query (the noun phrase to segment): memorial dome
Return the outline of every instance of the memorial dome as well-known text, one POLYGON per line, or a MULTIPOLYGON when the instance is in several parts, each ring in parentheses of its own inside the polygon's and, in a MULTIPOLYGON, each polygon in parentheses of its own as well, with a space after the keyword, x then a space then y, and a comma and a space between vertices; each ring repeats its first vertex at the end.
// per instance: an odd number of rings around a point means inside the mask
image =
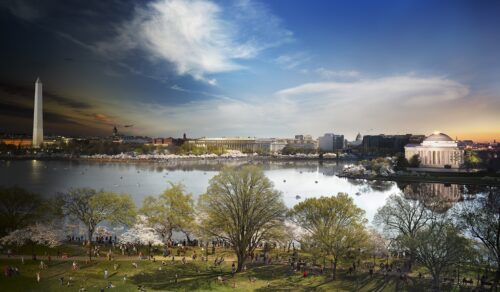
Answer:
POLYGON ((429 142, 439 142, 448 141, 453 142, 454 140, 450 137, 447 135, 443 133, 433 133, 433 134, 427 137, 424 141, 429 142))

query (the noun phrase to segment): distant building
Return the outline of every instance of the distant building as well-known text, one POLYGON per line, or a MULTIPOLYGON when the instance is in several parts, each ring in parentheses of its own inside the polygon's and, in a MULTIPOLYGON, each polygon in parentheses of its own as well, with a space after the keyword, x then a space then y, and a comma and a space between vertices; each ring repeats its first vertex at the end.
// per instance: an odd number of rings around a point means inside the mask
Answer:
POLYGON ((258 148, 255 138, 245 138, 237 137, 227 138, 224 137, 220 138, 203 138, 188 140, 187 143, 200 147, 208 148, 209 147, 213 147, 219 150, 237 150, 242 152, 251 151, 256 151, 258 148))
POLYGON ((391 155, 399 153, 403 153, 406 149, 404 147, 412 141, 415 143, 420 143, 426 137, 422 135, 414 135, 410 134, 402 135, 365 135, 363 138, 362 149, 365 154, 382 155, 391 155))
POLYGON ((174 144, 174 139, 171 137, 167 138, 153 138, 152 140, 152 144, 156 146, 169 146, 174 144))
POLYGON ((19 148, 28 148, 32 146, 32 138, 28 136, 29 137, 18 136, 20 137, 6 137, 0 138, 0 144, 13 145, 19 148))
POLYGON ((445 134, 437 132, 427 137, 421 144, 409 144, 405 146, 405 157, 409 160, 415 155, 419 156, 421 162, 420 167, 441 168, 458 168, 464 163, 464 150, 460 147, 459 147, 457 142, 445 134))
POLYGON ((318 138, 319 147, 318 145, 319 150, 323 151, 324 152, 336 152, 336 151, 344 149, 345 140, 344 139, 344 135, 336 135, 332 133, 327 133, 323 136, 318 138))
POLYGON ((313 140, 311 135, 295 135, 295 139, 291 140, 288 141, 288 145, 293 148, 299 150, 309 151, 313 151, 317 149, 318 145, 317 141, 313 140))
POLYGON ((123 136, 119 142, 127 144, 150 144, 152 141, 152 139, 148 137, 140 136, 123 136))

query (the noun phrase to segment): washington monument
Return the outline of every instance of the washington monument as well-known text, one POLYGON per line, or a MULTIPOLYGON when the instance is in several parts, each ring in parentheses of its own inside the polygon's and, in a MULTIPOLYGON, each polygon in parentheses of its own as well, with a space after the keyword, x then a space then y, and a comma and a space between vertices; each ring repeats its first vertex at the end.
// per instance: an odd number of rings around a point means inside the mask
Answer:
POLYGON ((33 130, 33 139, 32 143, 34 148, 39 148, 43 142, 43 104, 42 87, 42 83, 38 77, 35 83, 34 109, 33 130))

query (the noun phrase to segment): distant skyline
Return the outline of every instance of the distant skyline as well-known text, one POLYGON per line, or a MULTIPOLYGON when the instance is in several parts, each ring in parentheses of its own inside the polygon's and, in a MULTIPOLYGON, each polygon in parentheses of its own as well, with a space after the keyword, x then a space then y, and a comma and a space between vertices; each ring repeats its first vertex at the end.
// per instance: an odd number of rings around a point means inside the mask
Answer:
POLYGON ((500 1, 408 1, 334 1, 170 0, 135 1, 117 0, 101 1, 8 0, 0 2, 0 132, 31 133, 35 82, 38 75, 44 84, 44 134, 83 135, 110 135, 114 125, 127 134, 166 137, 226 136, 288 137, 297 134, 310 134, 317 137, 330 132, 344 134, 350 141, 358 134, 430 134, 435 131, 445 132, 454 138, 482 141, 500 140, 500 1))

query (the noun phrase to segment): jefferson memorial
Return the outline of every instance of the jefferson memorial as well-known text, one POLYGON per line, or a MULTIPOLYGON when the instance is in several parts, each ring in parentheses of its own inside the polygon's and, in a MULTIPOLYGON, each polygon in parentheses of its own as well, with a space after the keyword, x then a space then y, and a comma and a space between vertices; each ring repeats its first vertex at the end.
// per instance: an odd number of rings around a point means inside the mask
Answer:
POLYGON ((455 169, 460 167, 464 161, 464 151, 459 147, 457 142, 444 133, 436 132, 429 136, 420 144, 409 144, 405 146, 405 157, 409 160, 415 155, 419 156, 421 162, 419 167, 440 168, 453 168, 455 169))

